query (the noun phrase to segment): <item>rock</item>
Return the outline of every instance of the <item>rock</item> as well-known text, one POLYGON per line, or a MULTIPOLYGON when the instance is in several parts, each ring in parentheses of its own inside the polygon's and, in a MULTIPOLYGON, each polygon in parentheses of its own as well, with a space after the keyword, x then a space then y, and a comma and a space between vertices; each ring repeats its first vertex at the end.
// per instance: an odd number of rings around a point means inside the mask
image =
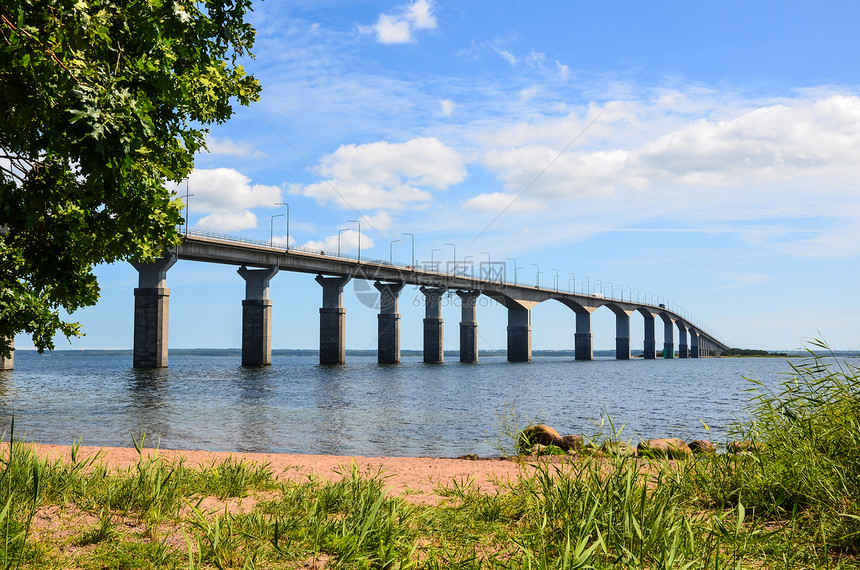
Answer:
POLYGON ((637 448, 640 455, 656 457, 681 458, 692 455, 692 450, 681 438, 658 438, 640 442, 637 448))
POLYGON ((609 455, 624 456, 637 456, 637 449, 627 442, 621 441, 605 441, 601 447, 601 451, 609 455))
POLYGON ((584 447, 584 442, 582 437, 577 435, 564 435, 562 439, 560 447, 566 451, 572 451, 576 452, 581 451, 584 447))
POLYGON ((539 443, 535 443, 537 444, 532 445, 530 449, 530 455, 538 456, 545 455, 547 448, 547 446, 539 443))
POLYGON ((730 453, 753 452, 760 452, 763 448, 763 444, 748 440, 742 441, 734 441, 729 443, 726 450, 730 453))
POLYGON ((688 443, 688 445, 694 454, 712 454, 716 453, 716 446, 713 442, 705 440, 695 440, 688 443))
POLYGON ((554 445, 561 448, 563 439, 557 431, 547 425, 541 424, 526 427, 519 435, 520 446, 519 444, 520 451, 527 451, 535 444, 540 444, 545 446, 550 445, 554 445))
POLYGON ((466 454, 458 457, 455 459, 466 460, 475 461, 479 460, 479 458, 478 454, 472 453, 470 454, 466 454))

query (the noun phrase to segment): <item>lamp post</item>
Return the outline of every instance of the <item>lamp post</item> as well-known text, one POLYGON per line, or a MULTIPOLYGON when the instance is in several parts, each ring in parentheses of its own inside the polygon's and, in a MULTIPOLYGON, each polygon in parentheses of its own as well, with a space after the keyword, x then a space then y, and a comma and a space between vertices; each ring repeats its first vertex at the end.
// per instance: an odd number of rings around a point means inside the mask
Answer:
POLYGON ((389 245, 390 245, 389 250, 390 248, 389 264, 393 266, 393 244, 402 240, 398 239, 395 239, 397 240, 392 240, 389 245))
POLYGON ((568 287, 568 291, 575 294, 575 280, 576 278, 574 273, 569 273, 567 274, 572 277, 569 278, 568 287), (571 289, 571 282, 573 285, 573 289, 571 289))
POLYGON ((591 291, 590 290, 590 281, 588 276, 584 276, 584 281, 586 285, 584 291, 586 295, 590 295, 591 291))
POLYGON ((559 274, 558 269, 552 268, 550 270, 555 272, 554 281, 554 285, 555 291, 558 291, 559 274))
POLYGON ((284 216, 284 214, 276 214, 270 217, 270 247, 273 247, 273 223, 275 218, 277 217, 284 216))
POLYGON ((454 274, 456 274, 457 261, 456 250, 456 245, 452 243, 447 243, 444 245, 447 245, 452 246, 453 252, 453 262, 454 274))
MULTIPOLYGON (((514 280, 513 284, 517 286, 517 260, 514 258, 506 258, 506 261, 509 260, 513 261, 514 273, 514 280)), ((506 270, 507 268, 507 262, 506 264, 506 270)))
POLYGON ((347 229, 349 228, 338 229, 338 257, 342 256, 341 255, 341 236, 342 232, 349 230, 347 229))
POLYGON ((360 244, 361 236, 361 226, 360 219, 355 219, 357 220, 348 220, 348 222, 353 223, 357 223, 358 225, 358 254, 357 259, 360 264, 361 254, 361 242, 360 244))
POLYGON ((605 296, 607 296, 605 293, 605 287, 610 287, 609 288, 609 293, 608 297, 611 298, 614 294, 614 290, 612 282, 607 282, 606 286, 601 289, 601 293, 605 296))
POLYGON ((290 218, 289 211, 289 204, 285 203, 276 203, 275 205, 285 205, 285 214, 286 232, 286 236, 285 251, 289 251, 289 241, 290 243, 289 237, 290 233, 289 229, 290 227, 289 222, 290 218))
MULTIPOLYGON (((483 251, 480 253, 487 255, 487 264, 488 262, 487 271, 487 277, 488 281, 491 275, 490 271, 490 267, 492 263, 491 258, 491 254, 488 252, 483 251)), ((479 277, 483 277, 482 271, 480 275, 479 273, 479 277)))
POLYGON ((431 270, 435 270, 435 268, 434 255, 435 251, 441 251, 441 248, 436 248, 431 250, 431 270))
POLYGON ((599 283, 599 287, 600 295, 603 295, 603 284, 601 279, 595 279, 596 284, 599 283))
POLYGON ((189 215, 189 202, 190 202, 189 198, 195 194, 189 194, 189 182, 187 178, 186 179, 185 207, 186 212, 185 215, 185 234, 187 238, 188 233, 189 215))
POLYGON ((411 237, 411 242, 412 260, 411 267, 414 268, 415 264, 415 245, 414 234, 412 233, 403 233, 403 235, 407 235, 411 237))
MULTIPOLYGON (((463 260, 464 262, 464 272, 463 274, 465 275, 466 270, 468 266, 467 259, 475 257, 470 255, 468 256, 464 256, 463 260)), ((474 275, 472 271, 471 273, 471 277, 474 277, 474 275)))
POLYGON ((539 265, 540 264, 536 264, 532 263, 531 265, 536 267, 537 268, 536 273, 536 288, 540 288, 539 277, 541 273, 539 265))

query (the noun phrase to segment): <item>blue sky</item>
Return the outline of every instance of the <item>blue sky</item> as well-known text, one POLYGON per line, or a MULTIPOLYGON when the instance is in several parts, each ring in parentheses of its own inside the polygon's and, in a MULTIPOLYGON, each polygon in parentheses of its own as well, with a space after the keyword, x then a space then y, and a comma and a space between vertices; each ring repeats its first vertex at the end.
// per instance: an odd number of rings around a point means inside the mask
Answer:
MULTIPOLYGON (((190 225, 195 228, 262 239, 286 237, 280 202, 290 203, 290 244, 334 251, 340 229, 343 251, 356 250, 358 225, 346 221, 362 217, 361 255, 410 262, 412 232, 417 260, 456 258, 516 262, 520 281, 558 284, 561 289, 599 286, 634 296, 648 292, 670 300, 731 346, 790 350, 817 336, 839 349, 860 348, 856 286, 860 278, 860 96, 858 68, 860 10, 855 2, 449 2, 422 0, 411 2, 272 1, 256 3, 251 19, 258 31, 256 58, 244 63, 263 85, 261 100, 210 131, 209 152, 199 155, 190 182, 190 225)), ((167 275, 171 294, 170 347, 239 347, 243 282, 232 267, 179 262, 167 275)), ((73 341, 71 348, 129 348, 136 272, 123 264, 98 268, 103 297, 98 306, 76 313, 88 336, 73 341)), ((310 275, 280 273, 272 282, 274 348, 316 348, 321 290, 310 275)), ((534 349, 572 349, 574 314, 556 302, 533 309, 534 349)), ((376 315, 349 284, 346 297, 348 348, 375 348, 376 315)), ((506 310, 484 298, 478 312, 481 349, 505 348, 506 310)), ((421 348, 421 295, 408 287, 401 295, 403 348, 421 348)), ((614 316, 605 308, 593 314, 595 348, 614 348, 614 316)), ((456 349, 459 317, 453 298, 445 308, 446 348, 456 349)), ((642 347, 642 317, 632 317, 633 348, 642 347)), ((17 338, 18 348, 32 346, 27 337, 17 338)))

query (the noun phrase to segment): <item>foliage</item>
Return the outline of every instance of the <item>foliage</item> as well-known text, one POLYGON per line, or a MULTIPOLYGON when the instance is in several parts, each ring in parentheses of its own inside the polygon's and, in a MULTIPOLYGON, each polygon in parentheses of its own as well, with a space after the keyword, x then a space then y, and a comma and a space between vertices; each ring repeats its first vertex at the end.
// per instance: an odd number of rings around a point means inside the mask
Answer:
POLYGON ((731 357, 756 357, 754 356, 763 357, 774 356, 787 357, 789 354, 782 352, 777 352, 773 353, 763 350, 755 349, 729 348, 722 353, 722 356, 731 357))
POLYGON ((98 263, 132 259, 150 261, 178 243, 181 205, 166 187, 169 181, 180 182, 192 170, 194 153, 204 147, 207 124, 223 122, 233 114, 231 99, 246 105, 257 98, 260 84, 237 63, 253 45, 255 32, 244 20, 251 0, 128 0, 8 0, 0 4, 0 173, 0 353, 9 354, 9 338, 26 330, 39 350, 53 348, 53 334, 79 335, 79 325, 62 319, 59 310, 70 312, 97 302, 99 291, 93 268, 98 263))

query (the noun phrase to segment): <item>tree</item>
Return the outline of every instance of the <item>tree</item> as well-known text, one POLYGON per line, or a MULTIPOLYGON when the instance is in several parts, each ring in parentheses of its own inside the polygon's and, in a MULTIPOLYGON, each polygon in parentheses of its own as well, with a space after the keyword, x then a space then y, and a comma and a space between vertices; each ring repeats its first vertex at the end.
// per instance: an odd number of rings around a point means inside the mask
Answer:
POLYGON ((18 332, 28 332, 38 350, 53 349, 52 339, 59 331, 67 337, 81 335, 80 326, 60 315, 97 303, 100 291, 93 270, 96 264, 132 259, 149 262, 180 242, 181 202, 167 187, 170 181, 179 183, 193 168, 193 154, 205 146, 206 125, 224 122, 233 114, 233 100, 245 106, 258 99, 260 85, 238 62, 252 47, 256 31, 244 20, 252 0, 0 0, 0 287, 0 354, 10 355, 10 340, 18 332))

